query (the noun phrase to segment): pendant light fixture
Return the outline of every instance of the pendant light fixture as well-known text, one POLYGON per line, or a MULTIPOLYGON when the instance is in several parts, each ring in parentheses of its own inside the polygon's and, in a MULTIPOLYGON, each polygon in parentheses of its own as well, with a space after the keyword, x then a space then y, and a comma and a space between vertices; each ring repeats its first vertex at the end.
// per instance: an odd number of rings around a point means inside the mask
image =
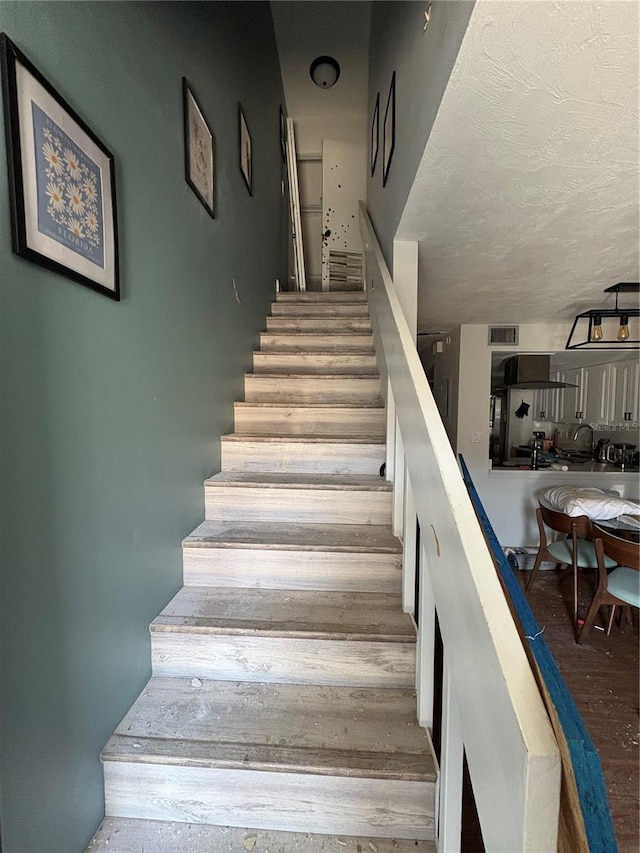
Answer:
POLYGON ((640 337, 636 332, 636 337, 632 339, 629 324, 630 318, 640 319, 640 309, 636 296, 635 307, 618 307, 619 294, 640 294, 640 283, 631 283, 621 282, 605 289, 604 293, 615 293, 615 307, 591 309, 576 315, 566 344, 565 349, 572 349, 586 347, 605 347, 638 349, 640 344, 640 337), (615 327, 616 319, 618 322, 617 335, 615 327))

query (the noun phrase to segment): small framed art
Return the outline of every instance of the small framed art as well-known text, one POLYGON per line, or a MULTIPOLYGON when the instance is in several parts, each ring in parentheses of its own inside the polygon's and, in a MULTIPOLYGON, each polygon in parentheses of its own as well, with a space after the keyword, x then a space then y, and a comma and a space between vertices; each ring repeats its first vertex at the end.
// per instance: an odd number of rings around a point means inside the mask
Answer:
POLYGON ((5 34, 0 34, 0 57, 2 71, 13 251, 20 256, 89 287, 115 300, 120 299, 115 191, 114 158, 108 149, 37 69, 5 34))
POLYGON ((383 186, 386 186, 389 174, 390 167, 395 147, 395 70, 392 77, 388 95, 385 113, 383 129, 383 186))
POLYGON ((376 99, 371 126, 371 157, 370 164, 371 170, 370 172, 372 177, 374 175, 378 156, 379 142, 379 117, 380 95, 378 92, 376 99))
POLYGON ((214 138, 192 90, 189 85, 187 79, 183 77, 183 104, 184 126, 185 166, 185 180, 213 219, 215 214, 214 207, 215 190, 214 181, 214 138))
POLYGON ((241 105, 239 105, 238 114, 239 112, 239 153, 240 169, 250 195, 252 195, 252 146, 251 137, 244 113, 241 105))
POLYGON ((281 153, 283 162, 286 162, 286 123, 284 114, 282 106, 280 106, 279 116, 280 136, 280 141, 281 153))

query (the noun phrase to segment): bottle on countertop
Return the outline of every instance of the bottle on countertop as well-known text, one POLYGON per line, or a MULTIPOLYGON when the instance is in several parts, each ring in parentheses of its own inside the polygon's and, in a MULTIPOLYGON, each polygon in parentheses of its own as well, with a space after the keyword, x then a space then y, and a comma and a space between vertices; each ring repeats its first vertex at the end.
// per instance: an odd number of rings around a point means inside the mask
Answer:
POLYGON ((545 437, 545 431, 534 431, 533 433, 534 439, 531 454, 531 470, 538 470, 543 444, 545 437))

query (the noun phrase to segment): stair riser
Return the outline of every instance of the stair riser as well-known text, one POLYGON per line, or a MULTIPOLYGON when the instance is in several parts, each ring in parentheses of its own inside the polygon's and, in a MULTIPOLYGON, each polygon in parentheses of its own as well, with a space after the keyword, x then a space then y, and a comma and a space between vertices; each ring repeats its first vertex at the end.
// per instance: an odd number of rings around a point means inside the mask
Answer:
POLYGON ((298 408, 294 406, 262 407, 258 405, 235 404, 235 433, 242 435, 272 435, 276 436, 291 435, 299 436, 310 435, 331 437, 336 435, 357 437, 365 435, 383 438, 386 432, 386 414, 383 408, 298 408))
POLYGON ((329 284, 329 292, 333 293, 346 292, 350 292, 352 296, 354 292, 358 292, 362 290, 362 279, 361 276, 358 285, 350 282, 339 280, 330 279, 329 284))
POLYGON ((385 446, 381 444, 352 444, 289 442, 228 441, 223 437, 221 442, 222 470, 226 472, 273 473, 299 473, 353 476, 377 476, 381 466, 385 459, 385 446))
POLYGON ((373 349, 373 340, 372 335, 362 333, 356 334, 321 333, 317 334, 305 332, 300 334, 272 333, 261 333, 260 340, 260 349, 264 352, 282 352, 286 351, 299 352, 329 352, 335 349, 340 352, 351 350, 357 351, 368 348, 373 349))
POLYGON ((270 549, 210 548, 184 546, 183 552, 184 585, 223 587, 367 592, 378 593, 398 593, 401 581, 401 556, 393 554, 370 554, 270 549))
POLYGON ((342 376, 321 377, 309 376, 262 376, 248 373, 245 377, 245 401, 250 402, 285 402, 289 401, 319 403, 374 404, 380 401, 380 378, 376 376, 360 376, 356 377, 342 376))
POLYGON ((209 520, 234 521, 266 521, 312 523, 373 524, 388 524, 391 516, 391 492, 350 491, 319 489, 273 488, 259 488, 239 486, 227 487, 206 486, 205 491, 205 518, 209 520))
POLYGON ((423 839, 434 838, 435 788, 434 783, 394 780, 349 778, 334 776, 213 768, 192 767, 108 761, 104 763, 106 815, 232 826, 255 826, 276 830, 423 839))
POLYGON ((338 640, 306 639, 279 637, 192 633, 169 631, 151 631, 152 671, 155 676, 199 678, 220 680, 377 688, 411 688, 415 682, 415 643, 338 640))
POLYGON ((354 292, 350 294, 338 294, 327 292, 318 292, 309 291, 305 292, 281 292, 276 295, 276 303, 319 303, 324 305, 334 303, 367 303, 367 294, 363 292, 354 292))
POLYGON ((367 303, 357 304, 350 303, 346 304, 325 304, 279 303, 274 303, 271 310, 272 316, 307 317, 369 317, 367 303))
POLYGON ((347 353, 341 354, 297 353, 273 353, 253 352, 253 364, 255 373, 279 373, 334 374, 378 374, 375 354, 353 354, 347 353))
POLYGON ((334 318, 327 320, 299 317, 300 318, 274 317, 266 317, 266 327, 268 332, 310 332, 321 333, 329 331, 334 332, 371 332, 371 320, 366 318, 334 318))

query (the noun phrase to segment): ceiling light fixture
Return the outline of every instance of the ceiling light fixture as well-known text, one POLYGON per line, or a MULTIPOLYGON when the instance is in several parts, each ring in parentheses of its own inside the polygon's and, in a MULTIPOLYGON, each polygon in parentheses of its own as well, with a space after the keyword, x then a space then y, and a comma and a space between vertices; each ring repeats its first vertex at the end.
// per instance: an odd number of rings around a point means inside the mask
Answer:
POLYGON ((312 63, 309 70, 311 78, 318 87, 325 89, 331 88, 336 83, 340 76, 340 67, 338 63, 334 58, 327 56, 318 56, 312 63))
POLYGON ((592 344, 600 347, 611 345, 617 348, 628 348, 638 349, 640 344, 640 338, 631 339, 631 332, 629 326, 629 318, 640 318, 640 307, 629 307, 619 308, 618 303, 619 294, 631 293, 640 294, 640 283, 631 283, 621 282, 605 289, 604 293, 615 293, 615 308, 601 308, 589 310, 576 315, 566 344, 565 349, 574 349, 588 346, 592 344), (602 325, 610 329, 610 336, 606 338, 602 325), (615 320, 619 323, 617 333, 614 338, 615 320), (578 342, 571 343, 575 335, 578 342), (579 328, 580 335, 575 334, 579 328))
POLYGON ((603 338, 602 322, 602 318, 600 314, 595 314, 593 320, 593 325, 590 338, 591 342, 601 341, 603 338))

